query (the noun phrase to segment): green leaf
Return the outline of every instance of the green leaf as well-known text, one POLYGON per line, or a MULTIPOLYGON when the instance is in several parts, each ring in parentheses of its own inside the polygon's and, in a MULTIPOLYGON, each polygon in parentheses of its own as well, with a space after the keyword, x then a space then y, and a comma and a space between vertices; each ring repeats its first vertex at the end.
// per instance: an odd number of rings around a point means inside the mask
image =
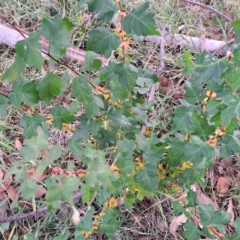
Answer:
POLYGON ((86 104, 84 106, 85 111, 88 118, 92 118, 94 115, 98 114, 99 110, 98 104, 97 106, 94 96, 93 98, 92 96, 91 101, 92 102, 89 102, 86 104))
POLYGON ((131 124, 128 119, 129 118, 126 118, 123 114, 121 110, 113 110, 108 116, 108 120, 112 121, 113 125, 115 129, 124 128, 125 125, 131 125, 131 124))
POLYGON ((94 161, 89 163, 88 166, 87 172, 85 176, 85 180, 88 185, 93 188, 99 189, 99 182, 103 184, 103 188, 107 193, 114 194, 119 194, 119 184, 120 184, 118 175, 110 171, 110 169, 108 165, 103 162, 94 160, 96 161, 94 161))
POLYGON ((98 137, 97 135, 96 138, 98 145, 99 149, 105 149, 109 147, 111 145, 115 145, 115 144, 117 137, 115 133, 111 131, 106 131, 105 129, 101 128, 99 131, 98 137))
POLYGON ((121 160, 116 162, 116 165, 119 169, 121 174, 126 175, 131 173, 135 168, 137 164, 133 161, 132 160, 132 159, 121 157, 121 160))
POLYGON ((106 57, 110 57, 111 54, 113 50, 115 50, 119 47, 120 43, 120 38, 115 35, 114 31, 104 27, 97 27, 97 28, 93 30, 89 33, 89 37, 87 45, 87 50, 89 50, 93 51, 97 53, 102 53, 106 57))
POLYGON ((53 115, 53 123, 54 127, 59 128, 57 129, 62 129, 62 124, 65 123, 69 123, 75 120, 75 118, 70 111, 66 110, 68 109, 63 107, 61 108, 59 104, 58 105, 54 107, 51 111, 52 117, 53 115))
POLYGON ((191 118, 193 110, 197 107, 192 105, 189 107, 177 107, 174 113, 173 126, 173 128, 177 130, 181 130, 183 133, 187 134, 188 132, 188 128, 192 123, 191 118))
POLYGON ((126 99, 128 98, 128 94, 129 94, 127 90, 121 85, 117 79, 112 79, 110 82, 110 90, 111 88, 110 97, 111 99, 116 102, 119 100, 121 101, 126 99))
POLYGON ((184 231, 183 233, 186 238, 186 240, 194 240, 198 239, 199 235, 201 235, 202 234, 197 225, 195 225, 190 221, 188 221, 183 225, 185 230, 184 231))
POLYGON ((48 105, 53 97, 59 95, 61 91, 61 78, 56 75, 49 72, 47 72, 46 76, 38 83, 36 88, 39 92, 39 97, 40 95, 41 100, 43 100, 46 105, 48 105))
POLYGON ((221 78, 223 78, 224 82, 231 87, 232 91, 235 92, 240 88, 240 69, 234 70, 236 69, 230 68, 232 69, 229 69, 225 72, 222 74, 221 78))
POLYGON ((53 186, 47 189, 46 196, 46 202, 48 202, 49 203, 58 201, 61 197, 62 193, 63 190, 61 186, 57 185, 56 185, 54 186, 53 186))
POLYGON ((240 238, 240 227, 239 229, 240 223, 240 218, 237 218, 234 223, 234 227, 235 227, 236 234, 233 235, 231 239, 235 240, 239 240, 240 238))
POLYGON ((37 188, 37 184, 34 182, 28 179, 26 179, 21 183, 20 190, 21 194, 24 199, 29 199, 33 197, 37 188))
POLYGON ((123 22, 123 29, 129 34, 133 33, 139 36, 156 35, 160 35, 158 31, 156 30, 155 25, 154 17, 154 13, 150 12, 146 13, 146 11, 149 7, 149 3, 145 2, 144 4, 138 7, 133 9, 124 19, 123 22))
POLYGON ((66 48, 71 46, 71 30, 73 26, 73 24, 66 18, 62 18, 58 16, 56 16, 56 17, 50 20, 44 19, 42 21, 42 33, 45 39, 50 41, 50 48, 49 46, 50 54, 52 55, 56 58, 60 58, 66 54, 66 48))
POLYGON ((102 61, 99 59, 96 58, 99 56, 95 53, 90 51, 87 51, 85 57, 83 68, 80 70, 85 71, 98 71, 100 68, 102 64, 102 61))
POLYGON ((118 78, 121 85, 127 90, 131 91, 134 87, 136 83, 136 81, 138 77, 137 69, 132 64, 122 63, 121 63, 116 66, 116 70, 115 73, 118 74, 118 78))
POLYGON ((185 147, 185 159, 189 159, 190 161, 195 162, 202 160, 204 157, 208 159, 211 159, 214 153, 214 148, 210 146, 205 142, 203 142, 200 138, 196 136, 192 136, 191 138, 191 142, 188 142, 185 147))
POLYGON ((43 122, 47 120, 42 116, 38 115, 26 115, 22 117, 20 121, 20 126, 24 127, 23 136, 26 137, 30 138, 37 135, 37 127, 41 125, 42 123, 43 122))
POLYGON ((117 144, 118 149, 119 153, 123 154, 126 157, 130 157, 128 158, 132 157, 134 150, 135 152, 136 146, 133 140, 129 140, 125 138, 123 138, 123 140, 118 141, 117 144))
POLYGON ((126 208, 131 209, 136 200, 136 198, 135 194, 127 194, 125 198, 124 199, 124 204, 126 208))
POLYGON ((82 199, 84 203, 87 203, 87 205, 90 205, 90 202, 93 197, 95 193, 95 190, 93 189, 88 185, 83 183, 81 186, 81 191, 79 192, 83 193, 83 195, 82 199))
POLYGON ((137 107, 131 107, 132 113, 134 114, 136 121, 148 127, 151 126, 148 121, 148 113, 147 115, 146 111, 143 110, 140 104, 137 104, 137 107))
POLYGON ((51 147, 48 153, 48 155, 47 159, 50 165, 53 161, 54 161, 61 157, 62 151, 60 146, 59 145, 55 145, 51 147))
POLYGON ((14 62, 4 73, 2 78, 4 81, 4 82, 6 85, 14 81, 17 77, 19 73, 21 73, 24 69, 26 65, 25 61, 18 55, 16 55, 14 61, 14 62))
POLYGON ((78 126, 78 127, 74 133, 73 138, 74 141, 77 141, 83 139, 87 139, 91 133, 93 137, 94 136, 97 134, 102 123, 102 120, 98 119, 98 120, 93 119, 89 119, 86 115, 87 114, 84 114, 80 116, 79 119, 81 123, 78 126))
POLYGON ((135 179, 137 183, 139 183, 143 190, 148 191, 154 193, 155 193, 158 186, 159 179, 157 175, 158 169, 157 171, 157 167, 156 167, 151 164, 145 164, 144 168, 136 172, 135 179))
POLYGON ((113 237, 115 233, 118 229, 121 224, 121 221, 117 220, 117 217, 122 215, 122 213, 118 210, 108 210, 104 216, 102 217, 101 218, 100 229, 99 229, 101 233, 105 233, 109 238, 112 238, 113 237))
POLYGON ((7 109, 8 98, 2 95, 0 95, 0 116, 4 118, 7 114, 7 110, 6 107, 7 109))
POLYGON ((223 139, 222 143, 226 145, 224 146, 227 147, 230 153, 231 151, 235 152, 239 152, 240 150, 240 131, 238 130, 237 130, 232 133, 234 134, 228 134, 228 133, 224 135, 224 139, 223 139))
POLYGON ((201 137, 203 137, 204 141, 206 141, 208 140, 208 136, 214 134, 215 128, 215 126, 209 126, 207 120, 204 118, 203 118, 197 114, 193 112, 192 115, 191 119, 192 123, 189 125, 188 130, 189 128, 191 134, 201 137))
POLYGON ((240 36, 240 20, 238 20, 232 23, 232 24, 235 32, 237 36, 240 36))
POLYGON ((92 98, 91 93, 92 89, 89 84, 88 79, 86 76, 82 75, 81 76, 74 78, 72 84, 72 96, 75 97, 76 97, 76 99, 84 104, 84 105, 90 102, 92 98))
POLYGON ((191 79, 191 81, 186 81, 184 85, 185 92, 184 96, 186 100, 189 104, 195 104, 201 102, 203 100, 203 96, 201 96, 202 92, 202 84, 195 79, 195 82, 194 79, 191 79))
POLYGON ((38 93, 36 89, 37 83, 33 82, 25 82, 23 79, 19 78, 14 83, 12 87, 13 92, 10 94, 9 99, 12 104, 17 107, 21 105, 22 102, 30 106, 34 106, 34 104, 38 103, 39 99, 38 93))
POLYGON ((108 22, 112 19, 113 15, 117 12, 119 8, 117 2, 113 0, 91 0, 89 1, 88 2, 88 10, 91 12, 98 12, 98 17, 103 20, 103 21, 108 22))
POLYGON ((226 109, 222 110, 221 115, 221 119, 224 126, 227 126, 229 123, 231 119, 231 118, 236 117, 240 119, 240 97, 232 95, 227 95, 223 100, 223 101, 228 107, 226 109))
POLYGON ((113 62, 109 62, 108 66, 103 67, 100 72, 100 76, 99 77, 101 81, 105 81, 111 84, 112 81, 114 80, 118 80, 118 74, 114 73, 117 71, 118 65, 117 63, 113 62))
POLYGON ((41 49, 42 47, 40 43, 39 42, 40 32, 36 32, 31 34, 30 34, 29 38, 21 41, 17 42, 15 46, 16 53, 23 59, 25 60, 29 67, 35 66, 38 70, 41 70, 43 62, 43 58, 41 54, 41 49))
POLYGON ((31 138, 27 139, 24 140, 24 145, 25 145, 34 150, 35 154, 40 150, 44 150, 47 149, 48 145, 49 145, 48 141, 48 137, 41 127, 39 126, 35 128, 36 132, 36 136, 32 136, 31 138))
POLYGON ((184 153, 184 149, 185 145, 184 143, 177 140, 178 139, 170 138, 169 145, 170 147, 168 155, 169 161, 168 165, 169 164, 172 167, 178 167, 181 162, 185 161, 184 153))
POLYGON ((228 68, 223 62, 223 60, 219 60, 219 59, 212 55, 208 55, 210 54, 206 52, 203 52, 198 58, 198 59, 196 62, 196 66, 194 70, 194 74, 195 78, 199 81, 204 83, 210 79, 211 79, 215 82, 221 84, 222 80, 220 78, 221 74, 225 72, 228 68))
POLYGON ((200 211, 200 213, 201 223, 205 225, 203 226, 207 226, 212 223, 212 217, 214 213, 214 209, 213 205, 210 205, 200 204, 198 207, 200 211))

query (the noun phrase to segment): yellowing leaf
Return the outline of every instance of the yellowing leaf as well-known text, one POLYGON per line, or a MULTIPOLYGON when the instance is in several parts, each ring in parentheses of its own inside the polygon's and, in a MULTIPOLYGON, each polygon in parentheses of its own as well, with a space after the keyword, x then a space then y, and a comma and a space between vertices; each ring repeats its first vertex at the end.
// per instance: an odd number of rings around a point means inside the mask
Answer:
POLYGON ((129 47, 130 43, 130 39, 128 37, 124 37, 123 41, 121 42, 119 48, 122 49, 127 49, 129 47))
POLYGON ((116 166, 110 166, 110 170, 117 174, 118 175, 120 175, 120 171, 118 167, 116 166))
POLYGON ((108 94, 103 93, 103 96, 105 100, 109 99, 110 95, 108 94))
POLYGON ((226 127, 221 127, 223 128, 217 128, 215 132, 215 133, 217 136, 221 136, 225 134, 226 132, 226 127))
POLYGON ((110 209, 118 206, 118 202, 115 198, 111 197, 108 201, 106 201, 104 205, 105 207, 105 209, 110 209))
POLYGON ((217 94, 215 92, 211 91, 207 91, 206 94, 207 97, 210 98, 216 98, 217 94))
POLYGON ((147 136, 150 136, 152 131, 150 130, 152 129, 147 128, 145 132, 146 137, 147 136))
POLYGON ((185 140, 188 141, 190 140, 190 134, 186 134, 185 136, 185 140))
POLYGON ((67 123, 63 123, 62 125, 62 129, 63 131, 67 131, 69 129, 69 125, 67 123))
POLYGON ((118 37, 123 38, 126 34, 126 32, 122 30, 123 29, 119 26, 117 26, 114 30, 115 33, 118 37))
POLYGON ((217 142, 217 138, 214 136, 210 135, 209 138, 209 140, 207 142, 209 145, 213 147, 216 146, 217 142))
POLYGON ((86 173, 86 171, 82 169, 80 169, 76 171, 76 173, 79 177, 83 177, 86 173))
POLYGON ((52 123, 53 119, 54 118, 50 115, 49 114, 46 118, 46 123, 52 123))

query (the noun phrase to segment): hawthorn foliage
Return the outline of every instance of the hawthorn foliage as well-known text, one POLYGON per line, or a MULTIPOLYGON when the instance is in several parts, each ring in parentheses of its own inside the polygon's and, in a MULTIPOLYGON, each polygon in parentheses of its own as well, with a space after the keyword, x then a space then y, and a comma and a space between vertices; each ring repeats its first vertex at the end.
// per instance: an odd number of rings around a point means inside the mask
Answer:
MULTIPOLYGON (((150 69, 134 66, 132 59, 127 53, 132 36, 160 35, 155 27, 154 14, 149 11, 149 2, 130 10, 119 0, 87 0, 89 11, 98 13, 98 17, 103 21, 110 22, 114 15, 118 15, 119 25, 114 29, 103 27, 98 27, 90 32, 87 43, 87 51, 84 64, 74 78, 69 78, 67 71, 62 77, 50 71, 40 80, 26 79, 23 71, 27 66, 41 70, 44 60, 52 65, 66 55, 66 48, 71 46, 71 32, 73 24, 66 18, 43 19, 41 28, 16 44, 16 55, 13 64, 4 72, 3 81, 7 84, 12 84, 12 92, 9 97, 0 95, 0 115, 6 117, 8 104, 19 107, 21 103, 35 109, 41 101, 47 106, 54 105, 49 116, 35 111, 28 111, 21 119, 20 124, 23 128, 24 143, 20 153, 22 161, 15 163, 10 170, 20 184, 21 198, 32 199, 40 181, 46 189, 45 203, 49 210, 59 208, 59 200, 68 202, 74 206, 72 199, 73 192, 80 191, 83 195, 82 201, 89 206, 88 211, 77 223, 74 234, 76 239, 84 239, 90 237, 94 230, 112 237, 124 221, 124 216, 122 212, 125 208, 131 209, 136 200, 141 200, 145 197, 153 197, 163 192, 174 195, 186 193, 185 201, 173 202, 174 214, 184 213, 188 219, 183 227, 186 239, 197 239, 199 235, 214 238, 213 230, 231 239, 225 232, 225 225, 229 223, 231 215, 224 211, 215 211, 211 205, 200 204, 191 186, 195 182, 201 185, 204 181, 205 172, 214 164, 213 160, 217 157, 226 158, 240 151, 240 134, 238 122, 240 118, 240 99, 239 95, 240 79, 240 21, 233 22, 233 26, 238 37, 232 46, 230 57, 219 59, 206 51, 194 57, 187 52, 183 54, 185 69, 182 73, 192 78, 184 84, 185 96, 180 101, 181 105, 175 107, 174 116, 169 137, 164 139, 158 138, 153 131, 143 134, 140 128, 144 125, 153 130, 153 126, 148 116, 155 102, 144 102, 143 97, 151 86, 160 80, 150 69), (64 170, 56 164, 64 156, 60 146, 49 144, 49 127, 68 130, 73 133, 65 150, 70 152, 82 162, 77 167, 70 161, 66 162, 68 170, 64 170), (51 57, 46 61, 41 53, 40 35, 50 42, 48 53, 51 57), (113 51, 120 53, 117 61, 111 61, 104 67, 97 54, 102 54, 109 58, 113 51), (52 100, 57 96, 63 96, 65 91, 70 91, 72 98, 67 100, 69 108, 52 100), (45 178, 38 182, 25 175, 30 172, 45 172, 45 178), (202 228, 190 221, 192 216, 196 216, 201 224, 202 228), (73 130, 69 124, 77 120, 81 123, 73 130), (88 72, 94 73, 96 78, 90 79, 88 72), (79 114, 79 108, 84 108, 84 114, 79 114), (92 197, 97 204, 92 204, 92 197)), ((236 228, 235 240, 239 237, 239 232, 236 228)), ((239 217, 234 224, 239 223, 239 217)))

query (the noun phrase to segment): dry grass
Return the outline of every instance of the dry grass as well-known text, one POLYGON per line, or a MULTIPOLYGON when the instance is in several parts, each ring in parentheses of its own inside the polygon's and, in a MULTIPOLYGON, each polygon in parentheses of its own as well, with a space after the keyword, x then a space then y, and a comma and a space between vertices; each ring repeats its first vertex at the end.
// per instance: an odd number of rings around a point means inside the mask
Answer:
MULTIPOLYGON (((38 1, 34 0, 18 1, 0 1, 1 13, 16 26, 29 32, 34 31, 40 27, 42 18, 50 18, 55 15, 67 16, 75 25, 72 41, 75 47, 84 49, 89 31, 101 23, 94 17, 81 28, 77 29, 85 20, 88 15, 85 9, 78 5, 77 1, 72 0, 66 1, 59 1, 55 0, 49 1, 44 0, 38 1)), ((200 32, 199 27, 202 23, 206 33, 206 37, 223 40, 230 39, 233 33, 231 25, 224 20, 206 10, 185 3, 177 0, 150 0, 151 8, 156 14, 156 22, 158 28, 166 27, 169 32, 180 33, 191 36, 199 36, 200 32)), ((160 193, 155 199, 147 199, 134 205, 133 209, 125 211, 126 221, 117 233, 114 239, 172 239, 168 229, 169 223, 173 215, 171 202, 164 194, 160 193)), ((66 208, 56 213, 49 213, 44 218, 32 219, 20 222, 16 226, 14 223, 0 226, 2 234, 2 239, 9 239, 10 232, 13 228, 16 239, 23 239, 23 234, 32 233, 34 239, 52 239, 59 234, 63 235, 67 232, 73 233, 73 228, 70 223, 70 214, 66 208)), ((6 118, 0 118, 0 167, 7 170, 19 159, 18 153, 14 150, 14 142, 16 138, 22 139, 22 130, 19 126, 20 119, 24 113, 23 109, 9 106, 6 118)), ((174 98, 174 93, 179 86, 175 86, 171 94, 165 95, 157 90, 155 98, 155 107, 152 114, 152 121, 155 127, 156 134, 161 137, 166 137, 169 132, 174 108, 178 103, 174 98)), ((130 52, 136 65, 153 69, 155 71, 159 66, 159 46, 153 43, 132 41, 130 52)), ((185 80, 181 75, 181 69, 176 67, 177 62, 181 61, 182 49, 167 47, 165 51, 164 61, 166 67, 163 74, 172 81, 180 84, 185 80)), ((222 159, 215 165, 214 176, 221 176, 230 168, 234 184, 232 185, 231 194, 234 204, 235 215, 240 215, 239 202, 239 187, 238 183, 239 161, 239 156, 235 156, 232 165, 222 167, 222 159), (219 170, 221 165, 223 172, 219 170)), ((240 15, 240 7, 238 0, 226 1, 217 1, 209 1, 210 5, 230 16, 234 19, 240 15)), ((0 45, 0 74, 13 62, 14 51, 6 46, 0 45)), ((50 144, 58 143, 64 149, 67 141, 71 136, 71 132, 51 129, 50 144)), ((211 183, 210 175, 206 174, 206 183, 205 190, 206 194, 213 193, 218 200, 219 206, 226 210, 229 199, 229 196, 218 197, 215 188, 211 183)), ((32 203, 18 202, 11 205, 11 214, 20 213, 32 210, 32 203)), ((37 106, 37 110, 47 116, 58 101, 62 104, 61 99, 55 98, 47 109, 42 103, 37 106)), ((30 79, 38 79, 42 77, 41 73, 36 71, 26 71, 23 76, 30 79)), ((72 156, 65 150, 64 158, 58 164, 62 167, 72 156)), ((128 3, 132 6, 136 6, 146 1, 139 0, 128 3)), ((66 69, 59 67, 55 70, 59 75, 63 75, 66 69)), ((39 200, 35 203, 37 208, 41 207, 43 201, 39 200)), ((94 239, 108 239, 103 236, 96 235, 94 239)), ((75 64, 74 68, 78 71, 82 65, 75 64)), ((85 206, 78 204, 78 208, 85 210, 85 206)), ((65 100, 69 97, 66 91, 65 100)), ((180 234, 178 239, 183 239, 180 234)))

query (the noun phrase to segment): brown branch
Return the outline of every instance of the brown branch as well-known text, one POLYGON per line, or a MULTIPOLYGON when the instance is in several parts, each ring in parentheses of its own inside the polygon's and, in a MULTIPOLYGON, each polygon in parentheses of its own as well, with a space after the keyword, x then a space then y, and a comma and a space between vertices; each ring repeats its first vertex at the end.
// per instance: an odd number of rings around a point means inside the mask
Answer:
MULTIPOLYGON (((69 65, 62 62, 55 58, 49 53, 43 50, 41 50, 41 52, 53 60, 58 64, 66 67, 72 71, 72 72, 78 76, 80 76, 80 74, 69 65)), ((5 21, 13 28, 25 39, 28 37, 24 36, 23 32, 17 28, 10 22, 4 17, 0 15, 0 19, 1 18, 5 21)), ((89 81, 90 85, 94 88, 96 87, 93 83, 89 81)))
POLYGON ((14 29, 18 32, 19 32, 19 33, 22 37, 26 39, 26 38, 22 31, 21 31, 16 27, 9 21, 4 17, 1 15, 0 14, 0 18, 1 18, 7 23, 14 29))
MULTIPOLYGON (((24 220, 29 218, 38 216, 44 214, 48 211, 48 208, 46 207, 42 207, 44 208, 41 208, 36 211, 30 212, 31 213, 22 214, 18 214, 13 216, 2 218, 0 218, 0 224, 6 223, 9 222, 24 220)), ((82 193, 78 193, 74 195, 73 195, 72 199, 74 200, 72 201, 76 201, 82 198, 83 194, 82 193)), ((61 206, 65 204, 65 202, 59 202, 61 206)))
POLYGON ((199 6, 201 7, 209 10, 224 18, 231 23, 232 23, 233 20, 232 19, 221 12, 217 10, 210 6, 208 6, 204 4, 196 2, 189 0, 182 0, 180 1, 184 1, 184 2, 199 6))

